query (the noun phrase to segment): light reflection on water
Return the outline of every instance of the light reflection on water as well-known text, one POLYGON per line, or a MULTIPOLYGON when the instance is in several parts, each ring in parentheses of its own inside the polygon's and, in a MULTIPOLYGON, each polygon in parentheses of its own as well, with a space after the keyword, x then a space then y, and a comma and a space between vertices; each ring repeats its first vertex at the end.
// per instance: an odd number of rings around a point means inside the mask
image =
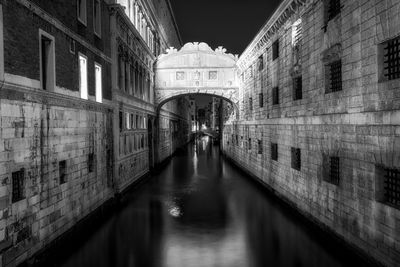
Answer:
POLYGON ((222 158, 219 154, 218 148, 212 146, 209 138, 203 138, 175 157, 164 170, 127 196, 127 205, 113 216, 70 256, 59 263, 55 261, 54 266, 74 267, 87 266, 116 266, 199 267, 206 266, 226 267, 302 266, 345 266, 351 263, 347 252, 336 246, 327 247, 331 241, 313 236, 314 232, 305 227, 298 219, 268 196, 222 158))

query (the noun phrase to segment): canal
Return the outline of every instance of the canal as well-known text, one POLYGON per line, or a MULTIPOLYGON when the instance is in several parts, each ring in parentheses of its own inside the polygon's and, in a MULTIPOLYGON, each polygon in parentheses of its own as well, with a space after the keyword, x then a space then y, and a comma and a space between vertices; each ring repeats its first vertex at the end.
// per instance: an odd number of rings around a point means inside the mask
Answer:
POLYGON ((245 175, 219 154, 218 146, 213 146, 208 138, 204 137, 177 154, 159 173, 148 179, 148 181, 125 195, 123 206, 98 227, 79 244, 70 245, 69 249, 52 256, 51 265, 64 267, 109 266, 127 267, 132 266, 182 267, 201 266, 226 267, 305 266, 367 266, 362 260, 346 249, 338 242, 309 224, 245 175))

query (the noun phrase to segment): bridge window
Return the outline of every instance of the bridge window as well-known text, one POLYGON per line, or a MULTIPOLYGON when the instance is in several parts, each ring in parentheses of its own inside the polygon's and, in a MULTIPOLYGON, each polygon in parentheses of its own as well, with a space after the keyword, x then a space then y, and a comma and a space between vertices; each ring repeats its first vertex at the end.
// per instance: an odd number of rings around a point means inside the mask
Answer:
POLYGON ((279 56, 279 39, 277 39, 272 45, 272 60, 274 60, 278 58, 279 56))
POLYGON ((302 76, 300 76, 293 79, 293 100, 298 100, 302 99, 302 76))
POLYGON ((24 168, 23 168, 18 171, 12 173, 12 203, 17 202, 23 199, 24 199, 24 182, 25 176, 24 178, 25 170, 24 168))
POLYGON ((62 184, 66 183, 66 160, 63 160, 59 162, 59 183, 62 184))
POLYGON ((209 80, 216 80, 217 78, 217 71, 210 71, 209 74, 209 80))
POLYGON ((301 152, 300 148, 296 148, 292 147, 291 150, 291 167, 296 170, 300 171, 301 169, 301 152))
POLYGON ((176 72, 176 80, 185 80, 185 72, 184 72, 178 71, 180 72, 176 72))
POLYGON ((276 143, 271 143, 271 159, 275 161, 279 160, 278 159, 278 144, 276 143))

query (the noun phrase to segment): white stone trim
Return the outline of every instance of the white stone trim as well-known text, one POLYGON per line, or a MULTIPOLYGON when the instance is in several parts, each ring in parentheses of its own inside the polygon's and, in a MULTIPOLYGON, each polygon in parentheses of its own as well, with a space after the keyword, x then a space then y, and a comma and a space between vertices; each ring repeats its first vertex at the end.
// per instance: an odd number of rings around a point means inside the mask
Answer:
POLYGON ((43 85, 42 60, 42 46, 41 37, 43 36, 51 40, 51 55, 50 55, 52 63, 52 71, 51 75, 53 80, 51 82, 53 87, 45 89, 49 91, 54 91, 56 87, 56 74, 55 47, 55 38, 51 35, 41 29, 39 29, 39 50, 40 70, 40 88, 44 89, 43 85))
POLYGON ((6 83, 8 83, 18 85, 29 88, 40 89, 41 87, 41 83, 40 81, 17 75, 9 74, 10 73, 5 73, 4 75, 4 79, 6 83))
POLYGON ((4 81, 4 50, 3 33, 3 15, 2 6, 0 3, 0 83, 4 81))

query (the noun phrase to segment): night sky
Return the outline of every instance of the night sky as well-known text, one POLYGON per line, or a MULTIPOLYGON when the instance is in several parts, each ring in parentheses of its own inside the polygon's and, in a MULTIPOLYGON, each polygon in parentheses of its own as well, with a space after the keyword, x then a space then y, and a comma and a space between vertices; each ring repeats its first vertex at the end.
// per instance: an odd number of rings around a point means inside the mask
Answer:
POLYGON ((170 0, 172 5, 180 32, 184 43, 191 42, 206 42, 214 49, 221 45, 227 48, 227 52, 240 55, 249 44, 267 20, 274 12, 281 0, 170 0))

